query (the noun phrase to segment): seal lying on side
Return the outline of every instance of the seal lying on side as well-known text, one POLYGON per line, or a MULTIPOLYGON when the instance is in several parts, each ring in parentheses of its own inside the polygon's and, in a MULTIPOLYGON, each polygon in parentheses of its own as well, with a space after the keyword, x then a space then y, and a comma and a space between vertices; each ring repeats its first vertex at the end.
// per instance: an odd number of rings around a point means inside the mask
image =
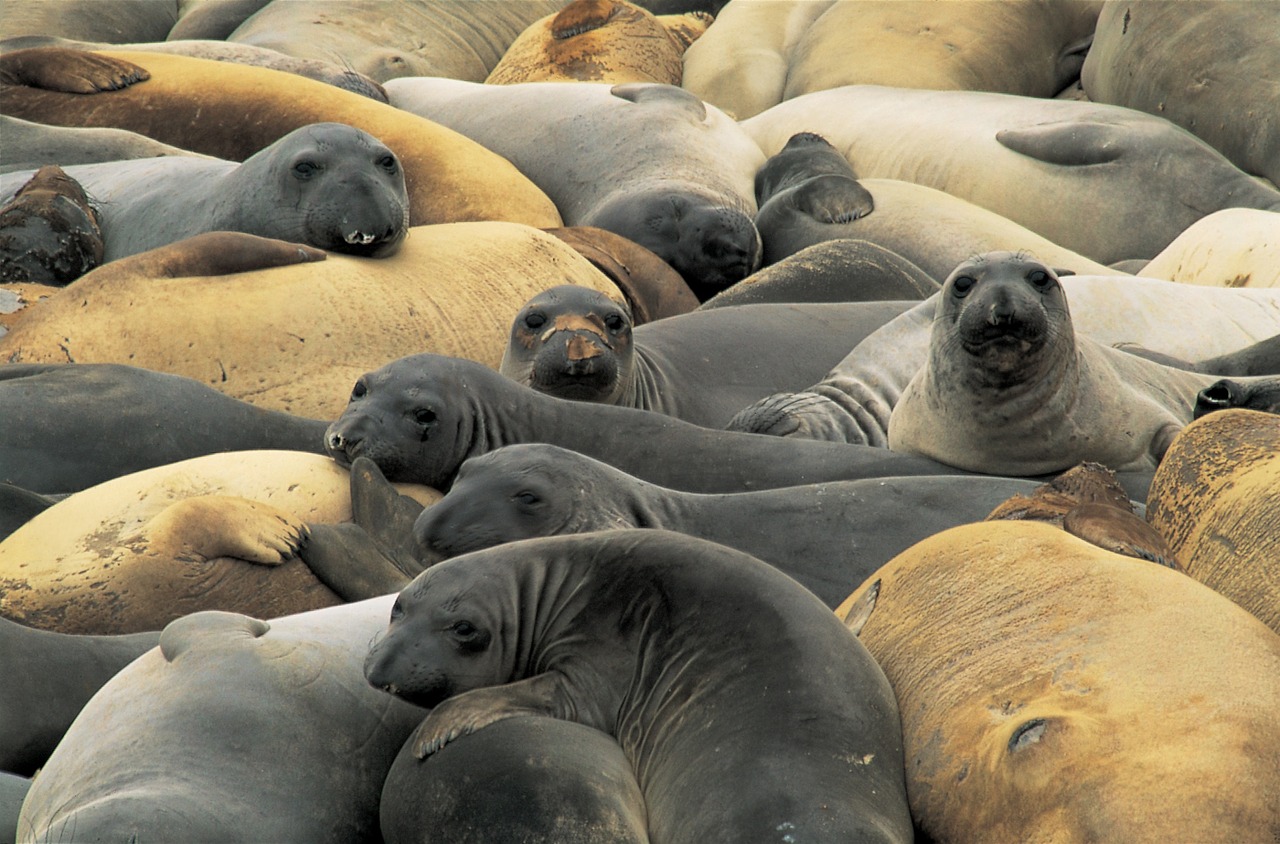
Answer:
POLYGON ((936 841, 1265 841, 1280 821, 1280 641, 1280 636, 1222 596, 1166 567, 1110 553, 1047 525, 1019 522, 986 522, 946 530, 896 557, 845 603, 862 618, 859 636, 891 680, 902 714, 912 815, 923 832, 936 841))
MULTIPOLYGON (((409 226, 409 205, 400 161, 386 145, 362 130, 338 123, 320 123, 298 128, 239 164, 186 157, 170 157, 67 167, 67 173, 80 182, 99 208, 106 262, 212 231, 227 230, 304 243, 329 250, 370 257, 386 257, 398 251, 409 226)), ((0 177, 0 200, 12 194, 15 184, 29 176, 19 172, 0 177)))
POLYGON ((81 840, 198 841, 350 842, 377 839, 379 793, 388 768, 424 712, 368 688, 360 674, 360 662, 393 600, 389 597, 266 621, 226 612, 202 612, 183 617, 162 630, 158 645, 119 673, 92 698, 49 759, 24 803, 20 827, 31 840, 55 840, 73 830, 81 840), (281 775, 282 760, 288 760, 288 775, 281 775))
POLYGON ((104 254, 103 238, 97 215, 81 185, 58 166, 50 165, 39 169, 0 210, 0 281, 51 284, 67 284, 101 264, 104 254))
POLYGON ((510 443, 544 442, 573 449, 648 481, 676 489, 700 492, 732 492, 818 482, 896 475, 949 474, 955 471, 929 459, 844 443, 821 443, 708 429, 653 412, 559 399, 533 391, 476 362, 430 354, 403 357, 359 378, 346 408, 326 432, 326 449, 335 460, 348 465, 358 456, 370 457, 391 481, 420 483, 446 491, 463 460, 510 443))
POLYGON ((49 125, 0 114, 0 133, 6 140, 0 147, 0 173, 36 169, 47 164, 72 165, 164 156, 205 156, 156 141, 144 135, 121 129, 97 127, 70 127, 49 125))
POLYGON ((908 384, 889 417, 888 448, 924 455, 961 468, 1004 474, 1033 474, 1061 471, 1087 460, 1118 470, 1154 468, 1179 429, 1191 421, 1195 397, 1206 377, 1161 366, 1076 335, 1057 274, 1040 262, 1010 253, 991 253, 958 266, 944 285, 936 307, 927 363, 908 384))
POLYGON ((911 306, 909 302, 814 305, 762 305, 671 317, 633 329, 628 310, 598 290, 563 284, 535 295, 516 315, 499 371, 517 382, 556 397, 651 410, 710 427, 722 427, 740 408, 780 389, 798 389, 819 377, 869 334, 911 306))
POLYGON ((703 495, 680 492, 649 484, 591 458, 548 444, 512 445, 468 460, 460 469, 448 494, 417 517, 413 530, 422 550, 419 559, 428 562, 526 538, 632 527, 675 531, 734 547, 780 568, 834 608, 861 581, 902 550, 931 534, 960 523, 979 520, 1010 495, 1034 491, 1035 481, 998 478, 950 477, 888 478, 799 486, 737 494, 703 495))
POLYGON ((1131 344, 1120 344, 1118 348, 1164 365, 1199 373, 1231 377, 1246 376, 1280 375, 1280 333, 1234 352, 1194 361, 1183 360, 1131 344))
POLYGON ((655 531, 613 531, 577 536, 536 539, 459 558, 424 572, 398 595, 386 634, 369 650, 364 672, 371 685, 433 709, 414 735, 414 754, 426 758, 452 740, 514 715, 539 712, 592 726, 617 737, 638 776, 648 810, 648 829, 651 842, 756 841, 784 833, 799 840, 909 842, 913 836, 902 783, 900 737, 893 695, 874 661, 823 604, 785 575, 747 555, 691 537, 655 531))

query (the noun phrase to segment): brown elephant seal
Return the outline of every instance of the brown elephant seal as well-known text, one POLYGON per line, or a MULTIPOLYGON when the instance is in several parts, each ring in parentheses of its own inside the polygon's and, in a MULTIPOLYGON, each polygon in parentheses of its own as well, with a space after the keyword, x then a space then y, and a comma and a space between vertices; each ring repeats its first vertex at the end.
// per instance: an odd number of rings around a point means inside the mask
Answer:
POLYGON ((485 80, 489 84, 511 84, 542 81, 643 82, 680 85, 683 71, 682 57, 688 44, 683 38, 696 38, 711 22, 709 15, 696 13, 682 16, 679 34, 673 34, 662 18, 637 5, 621 0, 573 0, 558 12, 531 23, 511 44, 485 80))
POLYGON ((401 163, 410 203, 411 225, 473 220, 508 220, 535 226, 559 226, 562 222, 553 203, 510 163, 499 155, 431 121, 338 88, 281 71, 175 55, 121 51, 98 53, 52 48, 37 48, 0 55, 0 112, 20 118, 65 126, 91 126, 127 129, 171 145, 239 162, 302 126, 320 122, 341 122, 368 133, 390 148, 401 163))
POLYGON ((898 698, 905 740, 908 793, 914 819, 923 833, 938 841, 1240 840, 1262 842, 1280 829, 1280 661, 1280 637, 1242 609, 1176 570, 1107 552, 1051 526, 1021 522, 985 522, 946 530, 906 550, 852 595, 837 615, 853 611, 861 621, 859 637, 886 672, 898 698))
POLYGON ((1230 409, 1214 413, 1187 426, 1174 441, 1152 480, 1147 517, 1152 526, 1168 539, 1183 572, 1236 602, 1280 634, 1280 561, 1275 552, 1280 539, 1280 499, 1276 495, 1280 464, 1280 416, 1246 409, 1230 409))
POLYGON ((1157 114, 1199 136, 1244 170, 1280 184, 1280 122, 1274 117, 1280 110, 1280 29, 1271 3, 1220 3, 1197 0, 1178 4, 1121 2, 1115 0, 1103 4, 1090 50, 1081 71, 1081 84, 1091 100, 1157 114), (1235 116, 1243 111, 1260 118, 1247 134, 1234 130, 1235 116), (1232 45, 1230 51, 1218 49, 1223 43, 1232 45))
POLYGON ((556 397, 651 410, 710 427, 722 427, 741 407, 789 385, 802 386, 830 368, 847 350, 910 306, 907 302, 812 305, 766 305, 677 316, 634 328, 626 308, 597 290, 563 284, 535 295, 516 315, 499 371, 517 382, 556 397))
POLYGON ((49 165, 38 169, 0 209, 0 281, 51 284, 67 284, 101 264, 104 254, 103 238, 97 215, 81 185, 57 165, 49 165))
POLYGON ((1128 494, 1112 470, 1098 463, 1084 462, 1026 495, 1020 493, 1003 502, 986 516, 986 520, 1030 520, 1055 525, 1076 536, 1109 551, 1177 568, 1175 556, 1168 544, 1136 511, 1128 494))
POLYGON ((318 263, 298 264, 299 257, 265 269, 215 275, 240 260, 239 241, 278 257, 327 255, 311 247, 227 232, 203 236, 106 264, 77 281, 74 294, 52 297, 27 310, 0 342, 0 360, 18 363, 123 363, 187 377, 257 406, 308 418, 332 419, 342 408, 353 381, 366 371, 405 354, 428 349, 468 357, 494 367, 500 362, 514 312, 537 291, 565 282, 611 290, 611 285, 589 262, 560 240, 528 226, 490 222, 415 227, 396 255, 378 260, 335 254, 318 263))
MULTIPOLYGON (((183 157, 172 157, 72 166, 66 171, 83 185, 98 207, 107 262, 211 231, 233 231, 304 243, 324 249, 368 257, 386 257, 398 251, 409 229, 409 203, 400 162, 390 149, 368 133, 340 123, 318 123, 298 128, 240 163, 183 157)), ((0 199, 6 197, 26 174, 13 173, 0 177, 0 199)))
POLYGON ((913 833, 904 795, 896 708, 890 691, 874 661, 823 604, 794 581, 746 554, 679 534, 651 531, 610 531, 578 536, 539 539, 472 554, 432 567, 398 594, 386 633, 371 647, 364 666, 369 684, 433 709, 413 737, 413 753, 422 758, 499 720, 527 713, 551 715, 599 729, 617 738, 636 772, 647 808, 650 842, 725 840, 910 841, 913 833), (738 740, 749 729, 751 742, 738 740))
POLYGON ((893 409, 888 426, 888 448, 925 455, 957 467, 1001 474, 1037 474, 1064 470, 1088 460, 1119 470, 1154 468, 1176 432, 1191 420, 1192 402, 1205 377, 1145 361, 1076 334, 1061 284, 1052 269, 1022 254, 996 252, 959 264, 942 288, 934 316, 927 363, 908 384, 893 409))
POLYGON ((701 300, 748 275, 760 265, 761 246, 754 224, 755 206, 752 178, 764 159, 756 145, 730 117, 678 87, 657 84, 535 83, 495 86, 444 79, 396 79, 386 85, 392 104, 458 131, 510 160, 555 202, 566 224, 594 226, 610 230, 651 250, 681 274, 701 300), (609 173, 608 179, 582 179, 581 173, 609 173))
POLYGON ((1210 146, 1164 119, 1116 106, 974 91, 918 90, 870 85, 855 85, 803 95, 780 104, 740 124, 767 156, 776 153, 799 130, 820 134, 842 153, 862 178, 896 179, 941 190, 1005 217, 1055 243, 1105 265, 1128 259, 1151 259, 1193 223, 1212 212, 1233 207, 1280 210, 1280 190, 1246 174, 1210 146), (1063 214, 1063 202, 1092 213, 1063 214), (1014 185, 1035 185, 1035 190, 1014 189, 1014 185))
POLYGON ((371 458, 391 481, 419 483, 445 491, 465 459, 512 443, 544 442, 578 451, 650 482, 691 492, 728 492, 868 477, 955 473, 934 460, 846 443, 820 443, 710 429, 650 411, 559 399, 527 388, 473 361, 421 353, 394 361, 357 379, 346 408, 326 432, 326 449, 335 460, 348 465, 361 455, 371 458))
POLYGON ((89 699, 118 672, 158 643, 158 631, 113 636, 73 635, 35 629, 0 617, 0 663, 7 679, 0 691, 0 770, 31 776, 42 766, 89 699))
MULTIPOLYGON (((209 455, 127 475, 70 496, 29 521, 0 544, 0 614, 29 626, 71 633, 122 633, 158 629, 179 616, 205 609, 246 610, 269 617, 340 603, 340 599, 314 578, 297 556, 310 522, 341 522, 351 518, 348 473, 323 456, 290 451, 248 451, 209 455)), ((436 494, 416 489, 422 501, 431 501, 436 494)))
POLYGON ((387 844, 484 844, 500 841, 528 844, 594 844, 605 841, 621 844, 648 844, 647 809, 630 762, 613 736, 576 722, 545 716, 523 715, 502 720, 452 742, 424 761, 416 758, 407 742, 388 771, 380 803, 380 831, 387 844))
POLYGON ((369 688, 360 673, 360 660, 384 620, 392 598, 388 597, 265 621, 227 612, 199 612, 174 621, 160 633, 159 644, 114 677, 89 702, 50 757, 24 803, 20 828, 33 840, 56 839, 74 829, 76 838, 193 841, 351 842, 378 838, 378 794, 396 753, 424 712, 369 688), (298 768, 281 776, 282 761, 298 768), (175 760, 175 748, 183 748, 181 761, 175 760))

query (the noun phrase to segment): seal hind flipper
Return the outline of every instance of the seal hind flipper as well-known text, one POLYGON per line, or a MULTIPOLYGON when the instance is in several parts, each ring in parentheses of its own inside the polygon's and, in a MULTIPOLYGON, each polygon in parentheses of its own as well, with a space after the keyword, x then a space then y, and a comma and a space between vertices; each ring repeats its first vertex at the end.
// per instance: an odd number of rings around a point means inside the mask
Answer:
POLYGON ((863 628, 873 612, 879 596, 882 584, 881 579, 877 579, 871 586, 867 588, 859 598, 849 606, 842 619, 845 625, 855 636, 860 634, 863 628))
POLYGON ((352 523, 335 524, 312 524, 308 526, 309 535, 299 551, 298 556, 322 583, 346 601, 353 602, 396 592, 404 588, 411 578, 383 552, 363 527, 352 523))
POLYGON ((555 40, 565 40, 575 36, 604 26, 619 10, 618 5, 610 0, 576 0, 563 8, 552 20, 551 31, 555 40))
POLYGON ((668 104, 682 108, 700 123, 708 118, 705 103, 693 94, 681 88, 669 85, 646 83, 625 83, 612 86, 610 92, 613 96, 630 101, 638 105, 653 104, 668 104))
POLYGON ((874 201, 871 193, 856 180, 846 177, 831 175, 824 175, 810 179, 793 189, 792 194, 796 209, 820 223, 829 224, 846 224, 867 216, 874 211, 874 201))
POLYGON ((1126 152, 1125 135, 1121 127, 1103 123, 1059 122, 1015 129, 1002 129, 995 134, 998 143, 1012 151, 1046 163, 1064 166, 1084 166, 1107 163, 1118 159, 1126 152))
POLYGON ((0 84, 17 85, 64 93, 89 94, 118 90, 149 79, 151 74, 144 68, 128 61, 81 50, 50 47, 42 47, 16 51, 0 56, 0 84))
POLYGON ((234 496, 204 495, 178 501, 168 506, 145 525, 141 532, 155 553, 169 555, 178 560, 205 560, 228 557, 264 565, 277 565, 296 557, 308 528, 292 516, 266 503, 234 496))
POLYGON ((198 639, 215 634, 242 634, 256 639, 264 635, 272 628, 268 622, 237 613, 210 610, 183 616, 169 623, 160 634, 158 645, 166 661, 172 662, 192 645, 198 639))
POLYGON ((410 578, 421 572, 423 567, 416 557, 417 546, 413 533, 413 525, 425 507, 412 498, 402 495, 391 485, 373 460, 362 456, 354 461, 350 470, 351 478, 352 521, 365 530, 382 551, 410 578))
POLYGON ((1085 503, 1071 510, 1063 517, 1062 528, 1069 533, 1107 550, 1157 563, 1172 568, 1179 569, 1173 551, 1162 536, 1140 517, 1110 504, 1098 503, 1085 503))
POLYGON ((564 717, 556 703, 562 696, 563 675, 552 670, 525 679, 499 686, 491 686, 471 690, 445 700, 436 706, 418 727, 411 738, 414 757, 423 759, 439 750, 452 740, 472 733, 499 720, 526 714, 533 714, 554 717, 564 717))

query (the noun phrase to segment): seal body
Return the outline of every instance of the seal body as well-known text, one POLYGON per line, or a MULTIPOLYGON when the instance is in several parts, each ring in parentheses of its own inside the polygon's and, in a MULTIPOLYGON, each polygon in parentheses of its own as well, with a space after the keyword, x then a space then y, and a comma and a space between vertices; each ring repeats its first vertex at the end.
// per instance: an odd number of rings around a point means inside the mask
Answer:
POLYGON ((988 522, 945 530, 896 557, 836 612, 862 618, 859 636, 891 679, 902 714, 912 815, 919 827, 934 840, 1218 840, 1263 841, 1280 827, 1280 712, 1271 704, 1280 694, 1280 637, 1239 607, 1180 573, 1163 566, 1113 554, 1050 526, 1023 522, 988 522))
POLYGON ((1141 269, 1141 275, 1197 285, 1231 287, 1280 287, 1280 212, 1233 208, 1214 212, 1191 225, 1141 269))
MULTIPOLYGON (((206 232, 229 230, 305 243, 321 248, 369 257, 383 257, 396 253, 408 231, 409 205, 400 162, 387 146, 363 131, 338 123, 320 123, 295 130, 241 163, 210 161, 188 157, 171 157, 68 167, 69 174, 80 182, 101 210, 105 260, 114 260, 206 232)), ((6 195, 25 174, 16 173, 0 178, 0 196, 6 195)))
POLYGON ((617 738, 638 776, 648 809, 648 837, 653 842, 759 840, 780 831, 814 841, 908 841, 913 833, 902 795, 896 712, 892 695, 873 661, 820 601, 774 569, 742 553, 671 533, 622 531, 535 540, 461 557, 427 570, 399 594, 387 632, 370 648, 364 671, 370 684, 435 709, 414 736, 414 752, 426 757, 455 738, 516 714, 545 713, 599 728, 617 738), (741 741, 743 727, 754 724, 749 742, 741 741), (744 610, 753 623, 740 623, 744 610))

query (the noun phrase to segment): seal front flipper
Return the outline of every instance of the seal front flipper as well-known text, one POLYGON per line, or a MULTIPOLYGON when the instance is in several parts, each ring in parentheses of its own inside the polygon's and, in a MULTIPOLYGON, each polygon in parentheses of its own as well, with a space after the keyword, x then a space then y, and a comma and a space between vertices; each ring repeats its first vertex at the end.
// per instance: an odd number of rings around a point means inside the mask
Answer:
POLYGON ((1059 122, 1023 128, 999 130, 996 134, 996 140, 1007 149, 1049 164, 1065 166, 1084 166, 1107 163, 1119 159, 1126 150, 1124 127, 1101 123, 1059 122))
POLYGON ((707 120, 706 104, 696 96, 682 88, 669 85, 653 83, 625 83, 612 86, 610 92, 613 96, 630 101, 638 105, 660 105, 665 104, 685 110, 697 123, 707 120))
POLYGON ((558 672, 550 671, 516 682, 471 690, 446 700, 434 708, 419 726, 412 737, 412 750, 416 758, 423 759, 439 750, 452 740, 471 733, 497 721, 520 715, 533 714, 567 719, 567 712, 560 703, 566 696, 563 690, 564 676, 558 672))
POLYGON ((196 276, 219 276, 308 262, 324 261, 328 256, 324 250, 304 244, 230 231, 216 231, 202 234, 110 262, 113 271, 125 277, 158 278, 178 278, 196 276))
POLYGON ((810 179, 793 189, 793 201, 797 210, 824 224, 846 224, 867 216, 875 209, 872 195, 857 180, 841 176, 825 175, 810 179))
POLYGON ((1175 558, 1175 554, 1163 537, 1143 519, 1132 512, 1107 503, 1089 502, 1072 509, 1063 517, 1062 529, 1097 546, 1113 552, 1154 562, 1167 567, 1182 570, 1175 558))
POLYGON ((234 496, 206 495, 182 500, 169 505, 142 528, 141 537, 149 543, 152 553, 170 556, 179 561, 207 560, 222 557, 230 557, 265 565, 277 565, 296 557, 308 528, 292 516, 268 504, 234 496))
POLYGON ((0 84, 17 85, 65 93, 90 94, 121 89, 149 79, 150 75, 146 69, 131 62, 81 50, 50 47, 17 50, 0 57, 0 84))
MULTIPOLYGON (((413 525, 424 509, 422 504, 397 492, 371 458, 361 456, 353 462, 350 472, 350 492, 352 504, 352 521, 367 533, 387 559, 410 580, 426 568, 418 558, 418 547, 413 532, 413 525)), ((392 589, 397 592, 403 584, 392 589)))

